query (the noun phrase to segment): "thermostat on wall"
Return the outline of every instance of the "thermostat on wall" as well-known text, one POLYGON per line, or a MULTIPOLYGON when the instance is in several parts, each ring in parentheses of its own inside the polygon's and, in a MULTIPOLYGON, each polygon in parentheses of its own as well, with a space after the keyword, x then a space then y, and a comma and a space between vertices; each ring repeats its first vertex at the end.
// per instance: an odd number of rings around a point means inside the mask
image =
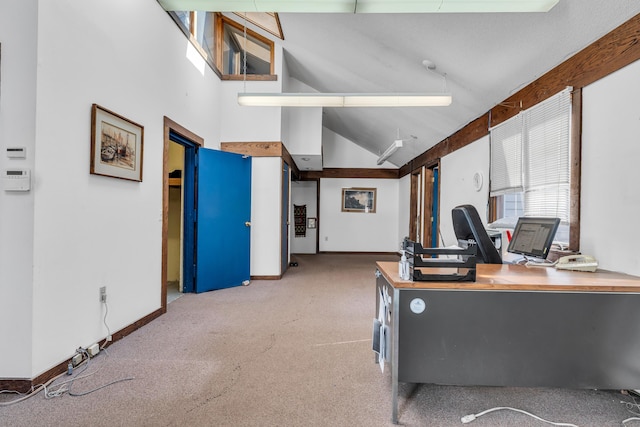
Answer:
POLYGON ((5 191, 30 191, 30 171, 27 169, 6 169, 3 174, 3 186, 5 191))
POLYGON ((483 183, 483 176, 481 172, 476 172, 473 176, 473 186, 476 191, 480 191, 482 189, 483 183))

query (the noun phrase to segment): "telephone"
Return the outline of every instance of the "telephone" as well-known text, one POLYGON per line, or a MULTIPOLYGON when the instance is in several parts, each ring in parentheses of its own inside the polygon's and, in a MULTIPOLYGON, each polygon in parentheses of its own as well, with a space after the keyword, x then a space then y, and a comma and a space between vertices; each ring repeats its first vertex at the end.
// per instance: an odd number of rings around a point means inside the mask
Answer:
POLYGON ((582 271, 595 272, 598 266, 598 262, 594 257, 587 255, 567 255, 569 256, 564 256, 558 259, 555 267, 558 270, 567 270, 582 271))

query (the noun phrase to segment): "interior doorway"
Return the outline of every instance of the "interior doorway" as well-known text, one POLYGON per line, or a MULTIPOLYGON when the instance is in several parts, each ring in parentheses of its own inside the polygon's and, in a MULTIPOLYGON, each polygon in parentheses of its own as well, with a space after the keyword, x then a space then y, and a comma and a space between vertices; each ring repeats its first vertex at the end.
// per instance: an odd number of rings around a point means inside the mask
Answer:
POLYGON ((439 235, 439 164, 427 167, 423 167, 413 172, 411 176, 410 205, 410 226, 409 235, 410 239, 421 244, 425 247, 438 247, 439 235))
POLYGON ((175 141, 170 141, 169 146, 169 157, 168 159, 169 175, 168 224, 167 247, 167 304, 176 299, 184 292, 183 267, 183 244, 184 204, 182 186, 182 177, 184 169, 184 165, 185 147, 175 141))
POLYGON ((204 139, 165 117, 164 122, 163 179, 163 203, 161 297, 161 308, 165 313, 167 304, 183 293, 194 291, 195 241, 194 213, 196 180, 195 175, 195 163, 196 149, 204 144, 204 139))
POLYGON ((289 265, 290 256, 289 255, 289 225, 290 223, 289 218, 290 210, 289 212, 290 200, 290 181, 289 166, 286 162, 282 161, 281 195, 282 193, 281 206, 282 211, 281 218, 281 276, 285 273, 289 265))
POLYGON ((319 251, 319 245, 318 232, 320 224, 319 211, 320 213, 319 179, 311 179, 307 180, 295 180, 291 182, 290 195, 291 200, 290 205, 290 211, 295 212, 297 207, 303 207, 306 214, 304 227, 302 231, 296 230, 294 221, 294 230, 292 238, 290 240, 291 244, 290 249, 292 256, 298 254, 317 254, 319 251))

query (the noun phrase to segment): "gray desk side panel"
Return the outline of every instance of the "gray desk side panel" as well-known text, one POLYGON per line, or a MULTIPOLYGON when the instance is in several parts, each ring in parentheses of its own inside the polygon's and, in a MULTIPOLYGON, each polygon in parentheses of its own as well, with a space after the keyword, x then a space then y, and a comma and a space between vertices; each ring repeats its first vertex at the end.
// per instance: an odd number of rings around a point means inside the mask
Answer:
POLYGON ((568 293, 483 291, 415 290, 400 290, 399 319, 398 380, 404 382, 462 385, 528 386, 611 389, 640 389, 640 294, 568 293), (408 305, 413 298, 422 298, 426 303, 426 310, 420 314, 413 314, 408 305))

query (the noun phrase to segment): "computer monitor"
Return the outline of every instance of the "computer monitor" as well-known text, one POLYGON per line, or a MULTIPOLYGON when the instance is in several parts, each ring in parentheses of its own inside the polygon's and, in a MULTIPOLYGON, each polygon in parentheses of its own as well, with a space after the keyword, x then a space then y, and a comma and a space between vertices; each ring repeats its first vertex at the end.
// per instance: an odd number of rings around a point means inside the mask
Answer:
POLYGON ((560 218, 540 217, 520 217, 517 223, 507 250, 509 252, 523 255, 524 257, 537 258, 544 260, 548 255, 558 227, 560 222, 560 218))

